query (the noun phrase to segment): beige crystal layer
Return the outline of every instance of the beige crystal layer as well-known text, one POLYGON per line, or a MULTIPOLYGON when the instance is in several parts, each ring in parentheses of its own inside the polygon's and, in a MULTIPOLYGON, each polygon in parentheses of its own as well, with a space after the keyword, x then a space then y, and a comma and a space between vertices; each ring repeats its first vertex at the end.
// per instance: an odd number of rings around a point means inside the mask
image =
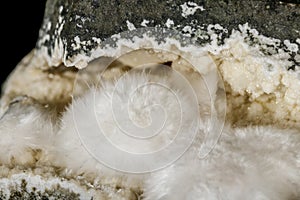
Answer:
MULTIPOLYGON (((296 73, 289 72, 283 66, 285 63, 281 60, 271 60, 256 57, 252 52, 251 48, 238 40, 227 43, 229 47, 217 53, 203 52, 210 54, 224 81, 227 95, 227 118, 233 125, 242 126, 252 124, 275 124, 282 127, 290 126, 299 128, 300 114, 300 90, 298 89, 300 84, 299 78, 296 73)), ((181 71, 186 72, 191 76, 199 74, 183 57, 195 63, 204 62, 196 56, 185 53, 181 54, 179 49, 173 49, 173 52, 159 52, 159 50, 145 50, 135 51, 128 56, 112 62, 114 58, 104 57, 100 58, 90 63, 87 68, 79 71, 73 68, 59 67, 48 68, 45 63, 34 56, 34 52, 30 53, 17 67, 4 86, 4 94, 2 98, 2 108, 8 105, 10 101, 19 96, 25 95, 33 98, 42 104, 56 105, 62 108, 70 102, 72 98, 84 94, 88 89, 99 81, 99 76, 109 79, 115 78, 121 75, 133 67, 149 62, 161 64, 168 63, 172 67, 181 71)), ((204 68, 199 72, 205 74, 208 70, 204 68)))

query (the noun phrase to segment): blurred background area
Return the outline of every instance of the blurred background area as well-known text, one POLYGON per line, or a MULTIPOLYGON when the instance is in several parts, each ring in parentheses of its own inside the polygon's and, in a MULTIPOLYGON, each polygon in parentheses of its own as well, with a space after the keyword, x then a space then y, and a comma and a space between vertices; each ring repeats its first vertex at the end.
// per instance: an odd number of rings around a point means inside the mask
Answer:
POLYGON ((6 1, 2 3, 1 10, 1 25, 0 23, 1 41, 0 74, 0 84, 1 86, 7 77, 24 56, 28 54, 35 46, 37 39, 38 39, 39 29, 42 23, 44 12, 46 0, 34 0, 26 1, 20 0, 22 1, 6 1))

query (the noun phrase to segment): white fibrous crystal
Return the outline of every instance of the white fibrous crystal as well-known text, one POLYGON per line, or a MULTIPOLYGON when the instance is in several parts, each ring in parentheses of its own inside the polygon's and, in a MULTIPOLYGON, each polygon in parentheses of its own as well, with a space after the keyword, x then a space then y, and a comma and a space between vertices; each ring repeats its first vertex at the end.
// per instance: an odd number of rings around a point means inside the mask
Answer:
POLYGON ((165 24, 167 28, 171 28, 174 24, 174 21, 169 19, 168 18, 166 23, 167 24, 165 24))
POLYGON ((288 40, 284 40, 284 44, 287 46, 288 50, 296 53, 299 51, 298 45, 296 44, 289 43, 291 42, 288 40))
POLYGON ((199 6, 199 5, 193 2, 185 2, 185 3, 181 5, 182 11, 182 15, 183 17, 187 17, 191 15, 194 15, 198 9, 201 11, 202 11, 206 10, 202 7, 204 6, 199 6))
POLYGON ((133 23, 132 23, 127 20, 127 22, 126 20, 127 26, 129 31, 135 30, 136 28, 133 23))
POLYGON ((150 21, 145 19, 144 19, 141 24, 141 26, 146 27, 147 27, 147 24, 151 22, 150 21))

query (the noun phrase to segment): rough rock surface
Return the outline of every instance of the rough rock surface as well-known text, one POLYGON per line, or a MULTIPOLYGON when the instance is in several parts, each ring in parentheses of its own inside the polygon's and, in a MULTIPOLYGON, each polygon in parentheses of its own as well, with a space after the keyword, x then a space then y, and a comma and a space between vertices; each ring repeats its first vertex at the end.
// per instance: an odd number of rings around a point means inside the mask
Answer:
MULTIPOLYGON (((90 55, 92 49, 99 45, 97 41, 105 39, 115 34, 128 30, 127 22, 132 23, 135 28, 143 28, 142 21, 148 20, 147 27, 162 27, 166 28, 167 19, 173 20, 174 24, 171 28, 182 32, 183 27, 188 25, 198 29, 202 27, 203 30, 210 24, 219 24, 227 29, 230 35, 232 29, 237 29, 238 25, 248 23, 251 27, 256 29, 265 36, 279 39, 283 41, 287 39, 294 43, 300 36, 299 28, 300 26, 300 5, 296 3, 285 3, 281 1, 253 1, 243 0, 239 1, 231 0, 205 0, 195 1, 201 10, 189 15, 182 14, 183 5, 194 8, 193 4, 189 5, 187 1, 183 0, 161 1, 156 0, 150 1, 126 0, 122 1, 98 0, 81 1, 77 0, 66 1, 60 0, 47 1, 47 6, 44 21, 37 48, 46 47, 48 56, 52 57, 52 63, 58 65, 65 58, 65 65, 74 55, 81 54, 90 55), (85 48, 74 49, 72 45, 76 43, 76 38, 80 41, 87 41, 85 48), (56 51, 61 51, 58 55, 56 51), (59 50, 56 48, 63 48, 59 50)), ((197 38, 200 44, 207 41, 197 38)), ((224 39, 228 35, 223 34, 224 39)))

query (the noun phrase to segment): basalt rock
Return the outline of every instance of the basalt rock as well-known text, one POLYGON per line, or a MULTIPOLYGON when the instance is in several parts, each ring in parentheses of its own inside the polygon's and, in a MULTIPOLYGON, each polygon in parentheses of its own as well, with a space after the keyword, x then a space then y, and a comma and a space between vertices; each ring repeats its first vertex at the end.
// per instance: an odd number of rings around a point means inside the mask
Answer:
MULTIPOLYGON (((236 1, 232 0, 224 1, 205 0, 197 1, 196 4, 184 0, 162 1, 139 1, 133 0, 117 1, 119 0, 111 1, 107 0, 103 1, 94 0, 86 1, 80 1, 74 0, 70 1, 55 0, 48 1, 44 19, 44 24, 41 29, 40 37, 37 45, 37 49, 46 48, 46 57, 49 57, 50 64, 58 65, 62 63, 72 66, 77 63, 68 61, 73 57, 79 54, 90 56, 92 50, 99 46, 98 42, 106 39, 114 35, 128 30, 128 23, 132 24, 135 28, 154 27, 170 28, 166 23, 168 19, 173 21, 171 28, 176 30, 182 33, 184 26, 191 26, 192 29, 205 29, 210 24, 219 24, 227 29, 229 33, 221 35, 224 38, 228 37, 233 29, 237 29, 240 24, 248 23, 250 27, 256 29, 262 34, 268 37, 276 38, 282 41, 287 40, 294 42, 300 37, 299 29, 300 23, 300 13, 299 2, 295 1, 290 3, 281 1, 250 1, 246 0, 236 1), (77 40, 87 42, 84 49, 82 48, 74 49, 72 45, 77 43, 77 40)), ((208 42, 197 37, 197 42, 203 43, 208 42)))

